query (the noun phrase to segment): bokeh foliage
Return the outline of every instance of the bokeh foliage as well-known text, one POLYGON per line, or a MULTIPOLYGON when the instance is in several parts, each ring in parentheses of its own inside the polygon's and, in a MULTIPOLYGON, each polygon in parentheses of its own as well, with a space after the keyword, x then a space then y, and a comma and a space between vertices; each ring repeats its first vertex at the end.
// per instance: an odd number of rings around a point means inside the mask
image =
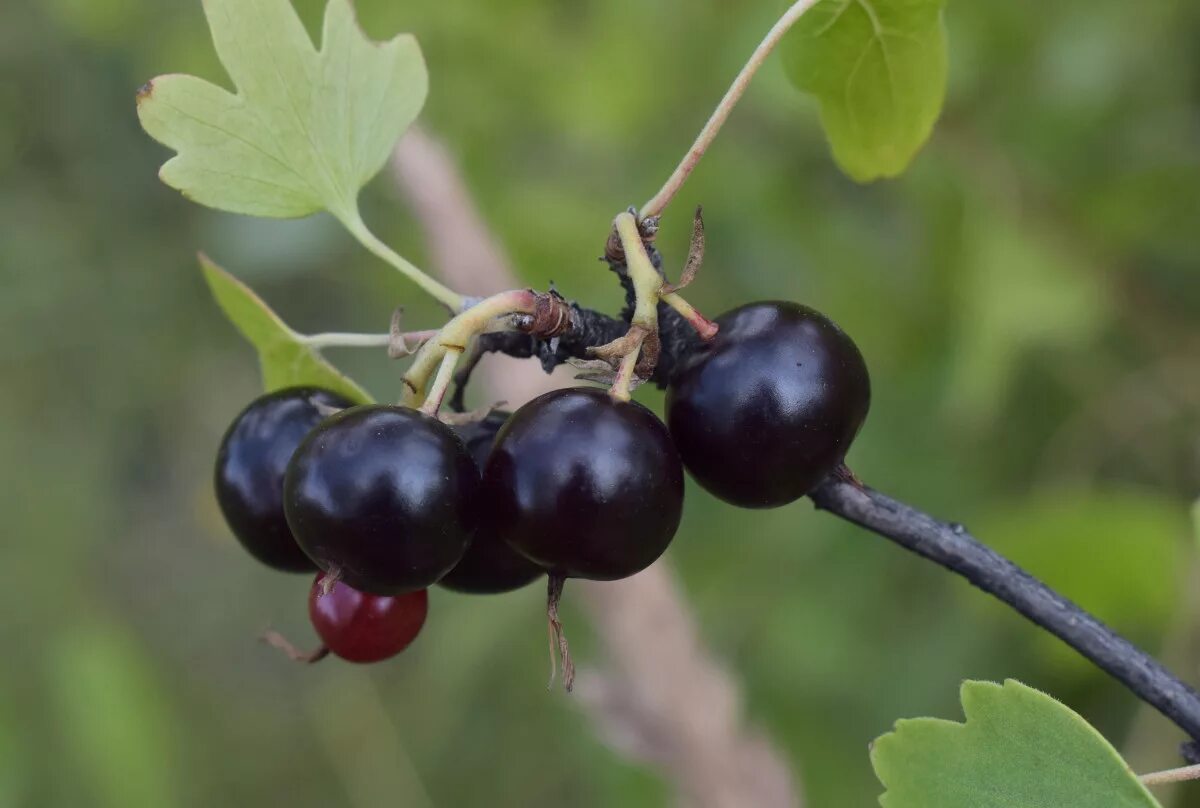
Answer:
MULTIPOLYGON (((195 0, 11 0, 0 5, 0 450, 3 460, 0 613, 0 805, 661 805, 667 795, 656 774, 607 750, 568 699, 544 693, 545 637, 536 590, 484 602, 436 592, 426 633, 404 657, 371 671, 333 663, 297 670, 252 641, 267 622, 303 638, 306 582, 257 569, 226 534, 208 488, 212 457, 225 424, 258 389, 256 359, 213 305, 193 259, 200 247, 251 284, 299 330, 384 330, 393 305, 405 303, 413 328, 436 325, 439 310, 325 219, 265 223, 197 208, 154 177, 166 153, 138 129, 132 97, 145 78, 173 70, 223 81, 195 0)), ((1197 440, 1200 211, 1200 11, 1188 4, 1042 3, 949 4, 950 85, 945 114, 931 142, 902 179, 864 187, 848 181, 831 161, 813 102, 796 94, 777 63, 768 67, 670 214, 661 241, 669 261, 682 262, 693 204, 706 204, 709 261, 688 298, 712 313, 747 299, 795 298, 825 310, 856 337, 874 373, 875 406, 850 461, 867 481, 943 516, 962 520, 1192 676, 1197 669, 1196 569, 1185 516, 1200 483, 1197 440)), ((1076 662, 1003 607, 881 541, 799 504, 771 513, 734 512, 691 487, 683 529, 671 553, 711 644, 743 679, 750 712, 794 762, 812 805, 867 805, 879 794, 865 746, 901 715, 955 715, 960 680, 1014 677, 1052 693, 1093 722, 1141 769, 1172 766, 1175 731, 1089 666, 1076 662)), ((417 33, 430 67, 430 97, 421 121, 448 140, 525 280, 602 308, 619 306, 613 281, 596 260, 611 215, 655 190, 776 12, 776 3, 720 0, 508 0, 490 3, 356 1, 370 34, 417 33)), ((421 236, 383 179, 364 195, 364 218, 405 254, 422 261, 421 236)), ((399 394, 399 372, 378 353, 335 354, 334 359, 382 399, 399 394)), ((595 660, 581 613, 566 611, 585 662, 595 660)), ((301 0, 306 23, 318 25, 320 0, 301 0)))

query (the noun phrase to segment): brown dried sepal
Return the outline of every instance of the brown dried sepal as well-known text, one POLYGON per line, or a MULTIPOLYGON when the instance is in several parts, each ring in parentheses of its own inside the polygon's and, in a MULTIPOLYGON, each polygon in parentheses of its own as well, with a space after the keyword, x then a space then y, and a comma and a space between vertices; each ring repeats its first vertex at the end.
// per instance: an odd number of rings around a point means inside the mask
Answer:
POLYGON ((410 343, 408 338, 402 329, 404 307, 398 307, 393 312, 390 323, 389 334, 389 343, 387 349, 389 359, 397 359, 409 356, 416 352, 421 343, 414 345, 410 343))
MULTIPOLYGON (((574 358, 569 358, 565 361, 571 366, 584 372, 576 374, 574 378, 578 380, 592 382, 611 387, 616 381, 619 372, 607 360, 594 359, 590 360, 574 358)), ((631 391, 649 381, 649 377, 641 377, 635 373, 628 386, 631 391)))
POLYGON ((607 362, 615 368, 623 358, 642 346, 651 332, 648 328, 633 323, 623 336, 603 345, 589 347, 586 352, 590 356, 594 356, 607 362))
POLYGON ((674 284, 665 283, 660 290, 660 295, 665 295, 677 292, 692 283, 702 265, 706 246, 705 227, 702 215, 702 206, 698 206, 695 213, 693 228, 687 259, 678 282, 674 284))
MULTIPOLYGON (((636 351, 641 351, 633 372, 640 381, 648 380, 653 376, 661 351, 661 343, 658 333, 638 324, 632 324, 625 335, 604 345, 589 347, 586 353, 599 359, 614 371, 618 369, 623 358, 636 351)), ((604 374, 590 374, 589 380, 599 380, 604 374)))

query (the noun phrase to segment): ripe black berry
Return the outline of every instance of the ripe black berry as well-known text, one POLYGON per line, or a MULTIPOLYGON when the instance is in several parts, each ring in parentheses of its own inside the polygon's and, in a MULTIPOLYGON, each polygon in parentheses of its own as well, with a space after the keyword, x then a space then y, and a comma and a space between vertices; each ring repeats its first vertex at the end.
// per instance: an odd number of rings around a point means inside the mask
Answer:
POLYGON ((475 530, 480 474, 464 446, 446 425, 413 409, 395 406, 368 405, 351 408, 327 419, 302 442, 289 465, 284 485, 286 518, 301 548, 323 568, 365 593, 392 595, 422 589, 436 582, 462 558, 475 530))
POLYGON ((323 574, 319 573, 309 593, 309 616, 314 628, 328 650, 346 660, 358 663, 369 663, 384 660, 404 650, 418 635, 426 619, 428 606, 427 591, 423 589, 395 596, 382 596, 359 592, 340 580, 324 593, 323 574))
MULTIPOLYGON (((458 592, 474 594, 495 594, 514 590, 525 586, 543 575, 545 571, 531 561, 520 555, 501 539, 492 528, 491 520, 485 517, 480 520, 475 537, 462 560, 440 580, 440 585, 458 592)), ((511 414, 494 410, 485 419, 456 427, 455 431, 463 441, 478 467, 483 468, 492 449, 496 435, 511 414)))
POLYGON ((214 475, 217 501, 232 532, 249 553, 266 565, 282 571, 298 572, 313 571, 317 567, 298 546, 286 522, 283 503, 283 481, 288 462, 304 437, 324 418, 317 404, 340 408, 352 406, 351 402, 330 391, 308 387, 286 389, 265 395, 255 400, 237 417, 224 436, 218 452, 214 475))
POLYGON ((790 302, 760 302, 739 307, 718 318, 720 330, 714 341, 689 358, 673 378, 667 397, 667 418, 671 434, 689 472, 711 493, 736 506, 762 508, 783 505, 808 493, 843 459, 868 412, 870 397, 869 377, 863 358, 852 340, 831 321, 812 309, 790 302))
POLYGON ((593 388, 573 388, 546 393, 521 407, 500 431, 483 475, 489 519, 500 538, 557 576, 610 580, 626 577, 646 568, 664 552, 679 525, 683 499, 683 475, 679 457, 661 420, 639 403, 614 401, 605 391, 593 388))

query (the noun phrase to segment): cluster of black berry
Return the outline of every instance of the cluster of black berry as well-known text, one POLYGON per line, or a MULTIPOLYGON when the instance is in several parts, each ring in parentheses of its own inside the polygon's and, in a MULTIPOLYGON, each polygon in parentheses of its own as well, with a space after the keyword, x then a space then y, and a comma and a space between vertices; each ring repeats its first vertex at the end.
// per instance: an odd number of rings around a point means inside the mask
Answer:
POLYGON ((783 505, 807 494, 841 462, 867 414, 870 394, 867 368, 853 341, 826 317, 798 304, 770 302, 745 305, 720 317, 717 337, 684 360, 668 388, 666 425, 639 403, 617 400, 600 388, 568 388, 537 397, 512 414, 493 413, 483 420, 455 427, 410 408, 379 405, 355 406, 329 391, 297 387, 260 397, 238 417, 223 440, 216 465, 217 498, 233 532, 251 554, 269 566, 286 571, 318 571, 309 599, 310 619, 329 651, 354 662, 378 661, 400 652, 416 637, 427 614, 426 588, 435 584, 465 593, 498 593, 519 588, 544 575, 602 580, 622 579, 647 567, 664 552, 677 530, 683 508, 684 466, 705 489, 737 506, 760 508, 783 505))

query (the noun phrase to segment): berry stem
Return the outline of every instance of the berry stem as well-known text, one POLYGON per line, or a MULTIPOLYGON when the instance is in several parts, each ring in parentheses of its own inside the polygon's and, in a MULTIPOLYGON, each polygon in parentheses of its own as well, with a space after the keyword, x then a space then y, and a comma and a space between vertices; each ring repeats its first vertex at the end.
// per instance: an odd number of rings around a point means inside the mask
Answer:
MULTIPOLYGON (((657 306, 663 278, 653 264, 647 253, 638 221, 633 212, 625 211, 615 217, 614 228, 619 238, 630 280, 633 286, 635 297, 634 309, 627 335, 609 346, 615 347, 618 343, 624 343, 617 374, 610 391, 613 398, 620 401, 628 401, 631 395, 630 390, 638 360, 647 334, 658 334, 657 306)), ((606 355, 603 345, 596 355, 606 355)))
POLYGON ((562 669, 562 679, 564 688, 568 693, 572 691, 575 674, 575 669, 564 630, 558 614, 558 609, 565 583, 565 577, 553 573, 548 576, 547 597, 547 613, 551 642, 551 676, 548 689, 553 687, 556 670, 554 662, 554 646, 556 643, 562 669))
POLYGON ((495 319, 514 313, 534 313, 539 296, 530 289, 502 292, 478 302, 452 319, 438 332, 437 336, 427 341, 418 352, 404 378, 406 388, 403 403, 412 406, 420 400, 424 389, 430 378, 437 369, 447 351, 463 352, 475 336, 496 325, 495 319))
POLYGON ((452 381, 456 364, 462 353, 462 350, 446 350, 425 400, 420 409, 423 413, 435 418, 452 381))
POLYGON ((1059 637, 1181 728, 1192 739, 1181 748, 1187 762, 1200 763, 1200 695, 1147 654, 1110 629, 1099 620, 969 534, 962 525, 942 522, 842 475, 831 475, 809 495, 816 506, 895 542, 909 550, 967 579, 970 583, 1000 599, 1039 626, 1059 637))
POLYGON ((677 293, 673 292, 667 294, 663 294, 660 299, 680 314, 696 331, 701 338, 707 342, 715 338, 718 331, 718 325, 704 316, 677 293))
POLYGON ((610 390, 610 396, 616 401, 630 401, 631 395, 632 383, 638 359, 640 355, 644 338, 637 340, 637 345, 621 359, 616 375, 610 390))
POLYGON ((637 219, 631 211, 623 211, 614 219, 614 226, 618 234, 625 256, 626 265, 635 290, 635 306, 631 324, 641 325, 653 332, 657 332, 657 304, 663 279, 647 254, 637 219))
POLYGON ((1200 764, 1141 775, 1139 779, 1143 785, 1154 786, 1196 780, 1200 780, 1200 764))
POLYGON ((440 302, 453 312, 460 312, 464 307, 464 297, 445 286, 430 276, 396 252, 372 233, 363 221, 358 210, 354 209, 349 213, 338 218, 351 234, 368 250, 391 265, 416 284, 425 292, 440 302))
POLYGON ((797 0, 780 18, 763 39, 742 69, 704 126, 693 144, 676 169, 656 194, 641 207, 639 218, 643 218, 660 215, 678 192, 706 152, 759 69, 793 24, 818 1, 816 0, 797 0))

